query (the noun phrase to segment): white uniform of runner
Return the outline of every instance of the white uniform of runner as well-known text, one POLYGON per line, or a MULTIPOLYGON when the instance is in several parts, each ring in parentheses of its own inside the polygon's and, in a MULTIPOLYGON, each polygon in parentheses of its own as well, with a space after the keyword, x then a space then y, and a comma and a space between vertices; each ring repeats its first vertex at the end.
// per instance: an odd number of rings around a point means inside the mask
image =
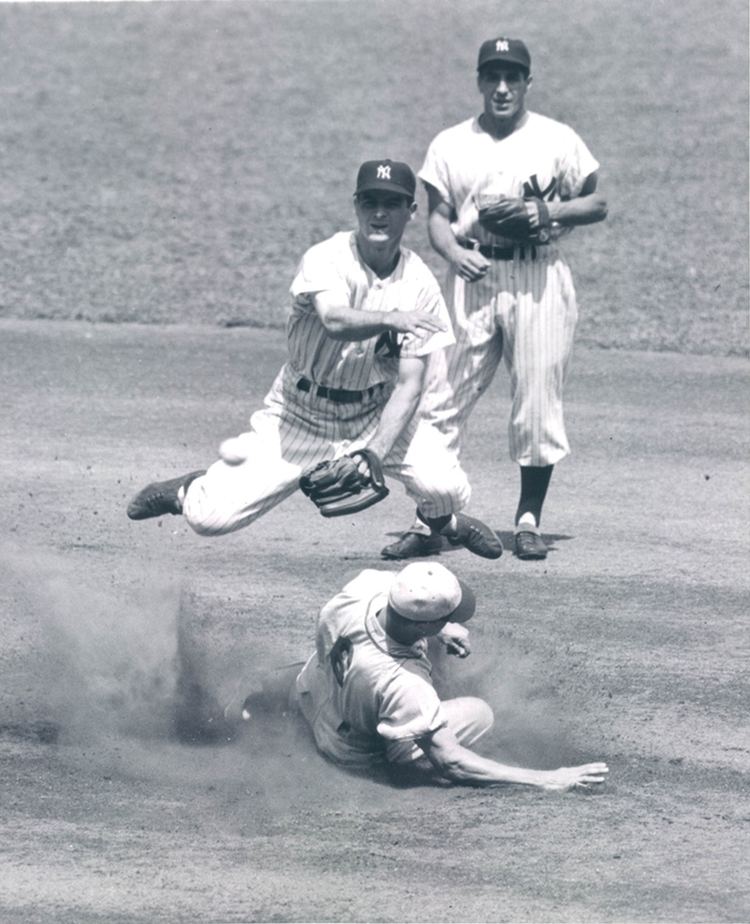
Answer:
POLYGON ((407 763, 426 757, 414 740, 448 726, 462 744, 469 746, 488 730, 492 723, 491 709, 481 700, 470 696, 441 701, 432 684, 430 663, 424 639, 409 648, 388 637, 376 615, 387 603, 389 589, 397 572, 366 569, 346 585, 341 592, 322 608, 317 625, 316 650, 297 677, 296 690, 301 710, 311 727, 319 750, 333 761, 347 767, 363 769, 382 762, 407 763), (352 643, 351 663, 341 682, 335 676, 330 655, 335 643, 344 636, 352 643))
MULTIPOLYGON (((251 415, 250 430, 239 437, 246 459, 239 465, 216 461, 203 476, 192 481, 183 500, 183 514, 195 531, 206 536, 227 533, 248 525, 296 490, 301 472, 317 463, 368 445, 397 378, 399 357, 425 357, 453 342, 446 306, 435 278, 418 256, 402 246, 399 262, 391 275, 382 280, 360 259, 354 232, 341 232, 307 250, 290 289, 294 302, 287 326, 289 361, 283 366, 266 397, 264 408, 251 415), (350 307, 364 312, 402 310, 430 312, 444 320, 449 329, 419 338, 404 336, 399 344, 393 335, 356 341, 337 341, 328 335, 316 312, 312 296, 327 291, 342 293, 350 307), (342 402, 318 395, 317 387, 363 393, 358 400, 342 402)), ((414 417, 383 462, 385 472, 402 481, 421 511, 431 518, 459 511, 468 501, 471 489, 454 453, 434 428, 414 417)))
POLYGON ((524 248, 488 233, 479 224, 475 196, 484 192, 557 200, 578 197, 587 177, 599 166, 579 136, 565 124, 529 111, 521 125, 508 136, 498 140, 482 129, 476 117, 440 132, 431 143, 418 176, 435 189, 456 214, 452 227, 458 239, 512 248, 512 259, 493 259, 485 277, 469 284, 450 270, 446 288, 457 343, 447 350, 449 391, 428 396, 422 407, 430 419, 441 427, 448 445, 457 450, 465 424, 476 402, 490 384, 502 355, 510 375, 512 405, 509 426, 510 457, 523 466, 551 466, 570 452, 563 419, 563 383, 572 348, 577 315, 576 297, 570 272, 556 245, 564 230, 553 225, 550 244, 524 248))

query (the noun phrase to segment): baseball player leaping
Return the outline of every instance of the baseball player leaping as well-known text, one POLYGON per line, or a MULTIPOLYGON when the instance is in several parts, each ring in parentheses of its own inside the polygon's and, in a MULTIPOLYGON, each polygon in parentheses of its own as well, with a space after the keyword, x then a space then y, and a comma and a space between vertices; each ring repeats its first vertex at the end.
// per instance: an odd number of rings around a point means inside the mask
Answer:
MULTIPOLYGON (((457 451, 472 409, 490 384, 502 356, 509 371, 512 403, 509 426, 510 456, 520 465, 521 489, 515 517, 515 554, 522 559, 544 559, 548 552, 539 530, 543 505, 554 465, 570 452, 563 419, 563 385, 572 347, 577 315, 576 297, 570 273, 557 242, 575 226, 604 220, 607 203, 597 190, 598 164, 577 134, 570 127, 526 109, 525 100, 532 81, 530 55, 523 41, 500 37, 483 42, 478 55, 478 88, 484 100, 483 113, 439 133, 431 143, 419 175, 426 187, 429 203, 428 230, 433 247, 449 264, 447 293, 456 341, 447 351, 449 388, 428 395, 422 409, 441 431, 447 444, 457 451)), ((434 553, 442 542, 419 521, 397 542, 382 550, 385 558, 404 558, 434 553)))
POLYGON ((250 524, 298 489, 301 474, 321 462, 367 448, 382 461, 384 471, 403 482, 427 528, 485 558, 498 558, 503 547, 491 529, 478 520, 459 512, 469 500, 470 486, 455 453, 433 426, 414 415, 422 396, 428 357, 454 341, 440 286, 422 261, 400 242, 414 211, 415 176, 407 164, 386 159, 362 163, 356 181, 355 204, 358 230, 338 233, 306 251, 291 287, 293 304, 287 327, 289 357, 265 398, 265 407, 252 415, 248 431, 222 444, 220 458, 207 470, 148 485, 131 500, 127 515, 134 520, 181 513, 197 533, 207 536, 229 533, 250 524))

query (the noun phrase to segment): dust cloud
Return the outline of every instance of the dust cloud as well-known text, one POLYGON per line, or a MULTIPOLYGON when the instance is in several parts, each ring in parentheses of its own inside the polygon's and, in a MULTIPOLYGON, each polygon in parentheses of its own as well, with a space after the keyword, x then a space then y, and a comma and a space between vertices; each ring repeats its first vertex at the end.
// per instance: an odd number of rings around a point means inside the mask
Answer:
POLYGON ((550 676, 552 672, 537 656, 520 650, 512 640, 502 637, 484 638, 481 626, 471 629, 473 653, 466 659, 460 660, 446 654, 440 645, 432 645, 430 649, 435 684, 442 698, 453 696, 477 696, 485 700, 494 710, 494 726, 476 747, 482 754, 504 763, 538 769, 550 769, 571 763, 580 763, 583 758, 582 751, 575 745, 573 730, 550 676))
MULTIPOLYGON (((145 575, 137 589, 108 588, 87 582, 73 566, 51 552, 4 546, 0 551, 0 625, 5 641, 0 657, 3 682, 0 698, 0 739, 54 747, 54 760, 76 770, 191 787, 240 793, 272 813, 290 812, 295 798, 328 798, 340 805, 347 799, 340 775, 317 753, 307 728, 289 714, 285 698, 256 680, 274 667, 273 653, 222 635, 221 612, 212 611, 213 603, 155 573, 145 575), (252 722, 242 722, 239 708, 248 694, 255 695, 252 722)), ((351 801, 360 799, 355 780, 351 801)))
MULTIPOLYGON (((262 686, 258 679, 277 666, 273 653, 221 636, 221 620, 206 601, 156 573, 146 576, 137 590, 88 585, 70 565, 50 553, 0 549, 2 625, 8 643, 2 656, 4 688, 0 704, 0 733, 58 745, 59 759, 130 777, 198 785, 239 787, 273 813, 284 813, 296 802, 327 800, 341 808, 366 798, 371 805, 387 799, 392 779, 386 776, 367 781, 336 770, 316 752, 308 728, 288 708, 286 694, 296 669, 288 665, 276 673, 276 687, 262 686), (251 722, 240 721, 241 708, 246 696, 251 695, 251 722)), ((483 644, 464 662, 431 651, 440 695, 477 695, 487 700, 495 711, 495 727, 477 749, 507 763, 541 768, 561 765, 580 756, 567 743, 569 735, 551 690, 539 682, 539 666, 506 644, 499 653, 483 644)))
POLYGON ((165 735, 170 728, 178 666, 176 658, 176 630, 180 589, 156 578, 123 597, 100 586, 89 585, 66 563, 47 551, 7 549, 0 551, 2 626, 15 642, 5 653, 2 717, 3 723, 43 722, 57 729, 59 736, 69 741, 96 738, 105 733, 157 738, 165 735))

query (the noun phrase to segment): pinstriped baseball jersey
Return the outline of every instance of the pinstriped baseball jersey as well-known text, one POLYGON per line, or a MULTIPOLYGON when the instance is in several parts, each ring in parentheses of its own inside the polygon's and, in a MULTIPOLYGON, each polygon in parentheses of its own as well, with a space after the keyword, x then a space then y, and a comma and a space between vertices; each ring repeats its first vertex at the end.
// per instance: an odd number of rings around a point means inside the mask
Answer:
MULTIPOLYGON (((359 258, 354 232, 341 232, 306 251, 291 287, 294 301, 287 328, 290 359, 281 369, 264 400, 264 407, 251 416, 249 429, 234 439, 244 461, 229 464, 221 459, 190 484, 183 501, 183 514, 193 529, 203 535, 219 535, 246 527, 297 490, 303 470, 321 461, 367 446, 377 432, 381 416, 396 383, 400 357, 434 357, 431 369, 444 368, 442 349, 454 342, 448 313, 438 282, 420 258, 402 246, 400 259, 392 275, 382 280, 359 258), (417 310, 434 313, 445 322, 447 330, 416 337, 380 336, 357 341, 335 340, 327 334, 312 303, 315 292, 339 292, 347 305, 361 311, 417 310), (363 393, 357 398, 342 403, 317 393, 317 388, 299 389, 302 376, 329 388, 363 393)), ((455 455, 436 429, 414 416, 405 426, 383 461, 385 473, 400 480, 426 517, 440 517, 462 509, 471 497, 469 483, 455 455)), ((440 377, 431 373, 432 384, 440 377)))
MULTIPOLYGON (((527 112, 522 124, 506 138, 496 139, 481 128, 478 118, 471 118, 438 134, 429 147, 418 177, 435 188, 455 212, 453 228, 455 235, 501 246, 513 245, 513 241, 492 235, 479 225, 476 198, 482 194, 503 194, 510 197, 539 198, 549 201, 574 198, 580 193, 585 179, 599 167, 583 141, 569 126, 533 112, 527 112)), ((553 226, 553 238, 573 230, 553 226)))
POLYGON ((448 314, 439 285, 428 268, 414 252, 402 247, 399 261, 391 276, 380 279, 359 257, 355 232, 340 232, 310 248, 303 256, 290 290, 294 300, 287 326, 290 363, 294 370, 319 384, 350 390, 361 390, 380 383, 391 381, 396 377, 399 357, 423 356, 454 342, 448 314), (313 295, 323 291, 340 293, 348 307, 363 311, 423 311, 437 315, 445 322, 447 330, 415 338, 408 335, 400 337, 398 344, 391 335, 349 342, 331 339, 315 311, 313 295))
POLYGON ((513 197, 542 198, 548 201, 573 198, 581 193, 585 180, 600 166, 578 135, 567 125, 528 111, 518 128, 500 140, 485 132, 475 117, 439 133, 429 147, 419 178, 435 188, 453 212, 452 228, 457 238, 513 249, 513 259, 493 259, 485 277, 469 284, 449 269, 447 284, 448 302, 457 343, 446 350, 448 386, 427 395, 422 409, 443 434, 447 445, 457 451, 470 412, 491 381, 502 356, 509 371, 512 403, 509 425, 509 456, 521 465, 540 466, 552 465, 570 452, 563 417, 563 385, 571 354, 577 314, 576 296, 570 272, 556 244, 570 229, 553 225, 550 244, 521 248, 512 241, 490 234, 478 224, 477 198, 483 194, 502 194, 513 197))

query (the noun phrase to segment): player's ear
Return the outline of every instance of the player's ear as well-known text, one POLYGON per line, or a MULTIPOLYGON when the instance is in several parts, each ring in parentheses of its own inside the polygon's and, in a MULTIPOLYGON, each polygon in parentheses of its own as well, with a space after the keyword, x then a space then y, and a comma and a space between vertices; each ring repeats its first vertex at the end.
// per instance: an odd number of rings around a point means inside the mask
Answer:
POLYGON ((409 220, 413 219, 417 211, 418 205, 416 201, 412 201, 409 207, 409 220))

